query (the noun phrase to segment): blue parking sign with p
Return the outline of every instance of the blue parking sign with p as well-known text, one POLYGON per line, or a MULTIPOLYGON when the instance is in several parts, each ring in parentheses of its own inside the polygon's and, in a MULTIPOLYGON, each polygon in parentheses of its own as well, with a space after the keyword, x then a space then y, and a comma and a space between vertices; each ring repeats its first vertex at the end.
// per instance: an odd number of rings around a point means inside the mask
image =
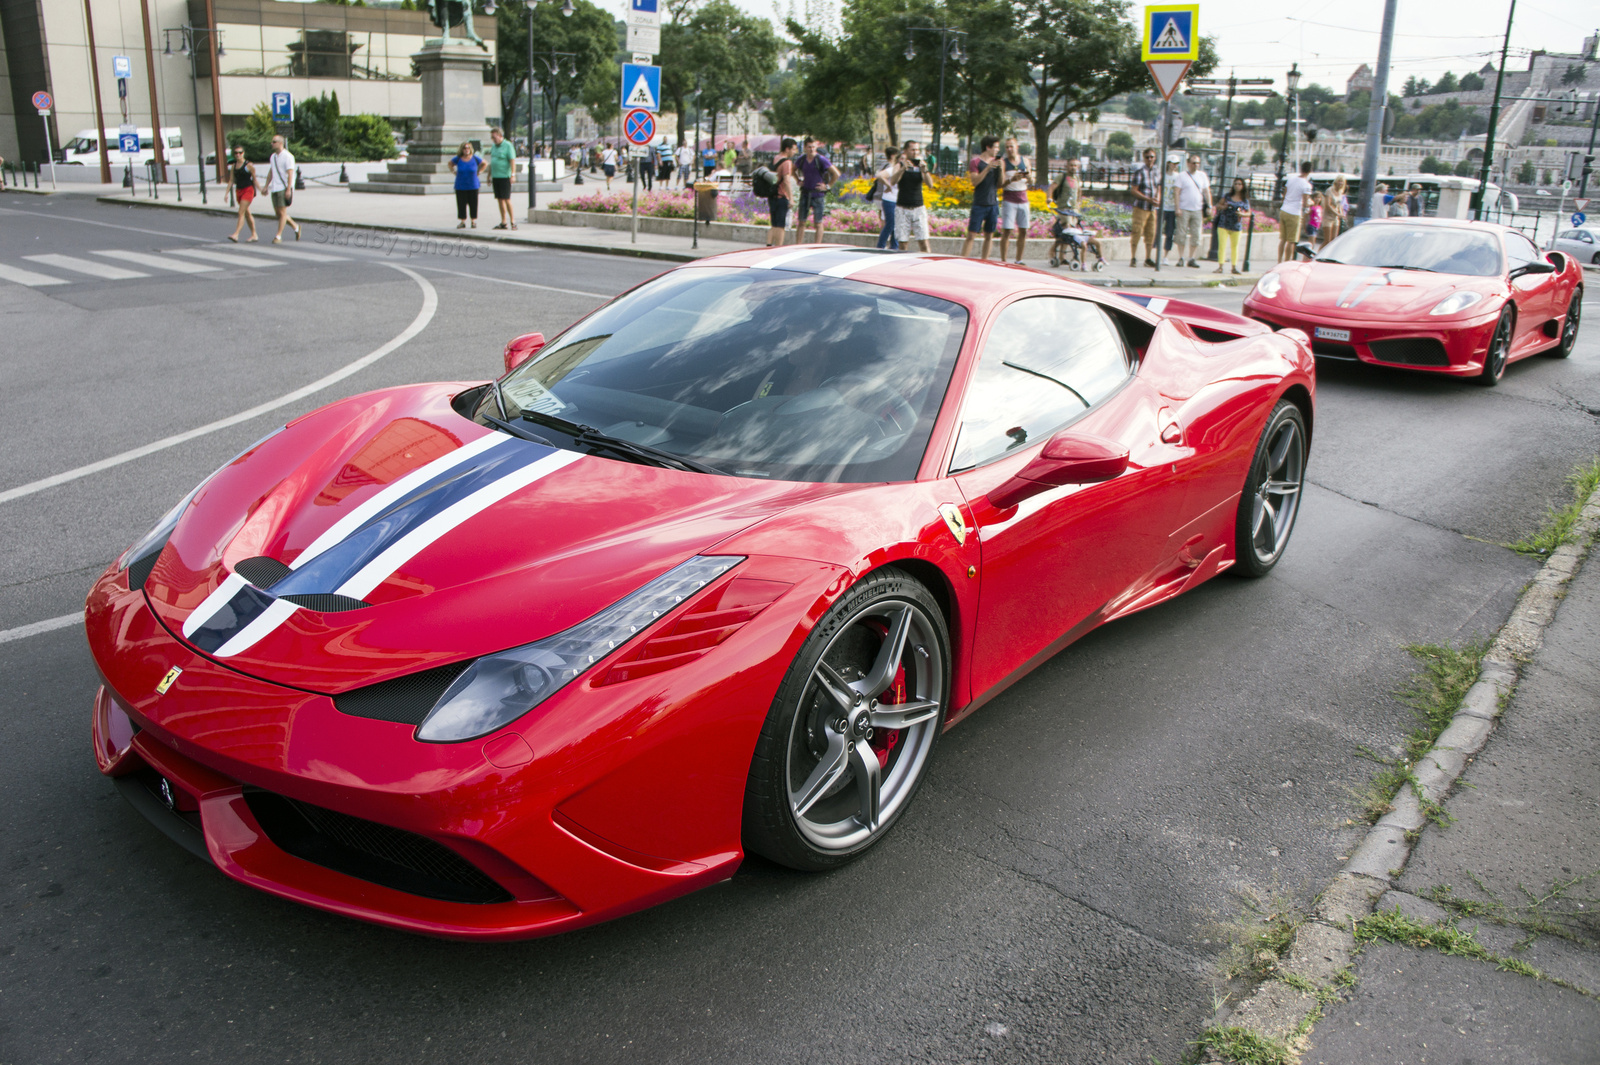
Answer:
POLYGON ((653 14, 658 12, 658 0, 631 0, 631 11, 644 12, 653 14))
POLYGON ((119 138, 119 151, 126 155, 137 156, 140 152, 140 141, 137 133, 120 133, 119 138))
POLYGON ((273 119, 277 121, 290 122, 294 117, 293 112, 292 97, 289 92, 277 91, 271 93, 271 114, 273 119))

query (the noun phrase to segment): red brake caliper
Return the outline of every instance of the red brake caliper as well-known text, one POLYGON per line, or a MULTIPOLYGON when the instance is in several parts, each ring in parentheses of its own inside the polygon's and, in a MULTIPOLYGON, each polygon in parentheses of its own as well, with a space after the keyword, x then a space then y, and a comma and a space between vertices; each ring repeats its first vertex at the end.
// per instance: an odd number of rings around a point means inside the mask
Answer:
MULTIPOLYGON (((881 768, 886 769, 889 756, 900 742, 903 730, 880 729, 875 729, 868 743, 876 754, 881 768)), ((890 686, 878 696, 878 702, 886 706, 906 702, 906 682, 904 666, 900 665, 890 686)), ((867 624, 882 637, 887 638, 888 626, 872 618, 867 624)))

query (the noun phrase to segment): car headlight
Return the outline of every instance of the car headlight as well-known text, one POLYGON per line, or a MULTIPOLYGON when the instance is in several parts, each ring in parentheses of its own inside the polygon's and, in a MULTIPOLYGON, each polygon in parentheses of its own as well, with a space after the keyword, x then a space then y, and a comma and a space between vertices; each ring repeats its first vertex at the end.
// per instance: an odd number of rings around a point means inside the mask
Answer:
POLYGON ((1282 286, 1281 276, 1274 271, 1261 277, 1256 284, 1256 294, 1267 299, 1276 298, 1282 286))
POLYGON ((480 657, 446 689, 417 730, 417 739, 430 742, 458 742, 483 736, 524 715, 660 617, 742 561, 744 556, 696 556, 659 576, 620 601, 561 633, 509 650, 480 657))
MULTIPOLYGON (((283 430, 284 426, 276 428, 228 460, 200 482, 168 512, 164 515, 148 533, 123 553, 117 560, 117 569, 121 572, 142 561, 147 561, 153 566, 153 556, 159 553, 166 543, 186 509, 202 489, 223 470, 254 450, 267 440, 283 430)), ((142 577, 136 584, 143 585, 142 577)))
POLYGON ((1433 315, 1448 315, 1457 313, 1481 301, 1482 295, 1477 292, 1464 290, 1455 292, 1438 303, 1429 313, 1433 315))

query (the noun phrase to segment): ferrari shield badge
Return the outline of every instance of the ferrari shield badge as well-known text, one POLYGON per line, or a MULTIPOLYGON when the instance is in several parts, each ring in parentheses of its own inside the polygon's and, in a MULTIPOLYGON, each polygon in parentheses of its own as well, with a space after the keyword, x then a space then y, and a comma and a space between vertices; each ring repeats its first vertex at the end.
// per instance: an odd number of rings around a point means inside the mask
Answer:
POLYGON ((182 673, 181 667, 171 667, 156 686, 156 693, 159 695, 165 694, 182 673))
POLYGON ((951 533, 959 545, 964 545, 968 532, 963 516, 959 507, 954 504, 947 503, 940 506, 939 512, 951 533))

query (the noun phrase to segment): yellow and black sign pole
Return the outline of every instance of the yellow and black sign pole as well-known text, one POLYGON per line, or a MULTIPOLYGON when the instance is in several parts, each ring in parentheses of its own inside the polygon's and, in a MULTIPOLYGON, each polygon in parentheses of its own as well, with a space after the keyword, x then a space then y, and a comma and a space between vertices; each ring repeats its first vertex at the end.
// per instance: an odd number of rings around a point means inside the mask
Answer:
POLYGON ((1156 229, 1155 269, 1159 272, 1162 258, 1160 253, 1162 213, 1164 209, 1168 143, 1170 139, 1170 116, 1171 100, 1184 76, 1199 56, 1199 7, 1196 3, 1175 5, 1152 5, 1144 8, 1142 23, 1142 56, 1164 101, 1160 130, 1161 147, 1155 211, 1156 229))

